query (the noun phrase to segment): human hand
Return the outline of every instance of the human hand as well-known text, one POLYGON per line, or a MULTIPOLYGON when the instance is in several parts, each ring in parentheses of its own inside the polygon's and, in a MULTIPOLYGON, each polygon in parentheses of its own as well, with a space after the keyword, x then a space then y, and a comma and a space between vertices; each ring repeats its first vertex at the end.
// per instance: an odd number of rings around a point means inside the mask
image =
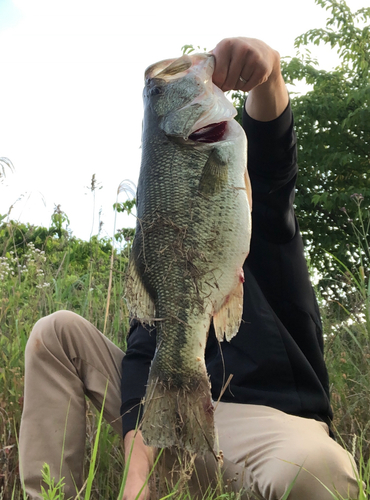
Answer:
POLYGON ((222 39, 211 52, 215 58, 215 68, 213 76, 213 83, 224 91, 233 90, 239 90, 247 92, 271 79, 278 78, 280 74, 280 57, 278 52, 274 50, 265 43, 253 38, 238 37, 222 39))
POLYGON ((153 450, 145 445, 140 431, 134 431, 134 430, 127 433, 124 439, 125 458, 129 461, 128 472, 122 500, 149 500, 150 496, 150 492, 148 484, 143 487, 148 477, 151 465, 153 461, 153 450), (142 488, 140 495, 138 494, 142 488))
POLYGON ((280 69, 280 58, 279 53, 260 40, 251 38, 237 37, 223 40, 211 51, 215 57, 215 68, 212 81, 224 91, 233 90, 240 90, 244 92, 249 92, 246 102, 246 110, 249 116, 260 121, 271 121, 281 115, 288 105, 289 97, 280 69))
POLYGON ((122 500, 149 500, 150 496, 149 486, 147 485, 141 490, 146 480, 146 477, 143 477, 139 474, 129 474, 127 478, 126 485, 123 494, 122 500), (139 496, 140 490, 141 492, 139 496))

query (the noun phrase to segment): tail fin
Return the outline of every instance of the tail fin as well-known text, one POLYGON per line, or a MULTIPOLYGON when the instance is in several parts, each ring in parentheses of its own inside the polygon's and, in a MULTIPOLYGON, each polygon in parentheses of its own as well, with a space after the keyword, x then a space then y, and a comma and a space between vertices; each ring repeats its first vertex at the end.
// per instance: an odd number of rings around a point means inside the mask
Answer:
POLYGON ((214 444, 214 420, 213 415, 214 411, 211 399, 210 384, 206 374, 194 385, 193 380, 190 385, 179 388, 166 381, 149 377, 149 382, 147 390, 142 423, 142 431, 144 442, 148 445, 161 448, 175 447, 185 449, 190 452, 203 455, 208 451, 212 451, 214 444))

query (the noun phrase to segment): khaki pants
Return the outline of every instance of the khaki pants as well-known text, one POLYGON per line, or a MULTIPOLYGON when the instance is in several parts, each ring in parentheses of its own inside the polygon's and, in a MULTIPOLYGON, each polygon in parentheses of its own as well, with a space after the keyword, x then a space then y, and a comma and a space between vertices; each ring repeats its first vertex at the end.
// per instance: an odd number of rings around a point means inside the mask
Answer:
MULTIPOLYGON (((40 500, 41 468, 46 461, 50 466, 52 476, 59 480, 60 474, 65 477, 66 498, 74 497, 77 489, 83 485, 82 468, 85 443, 85 396, 89 397, 93 404, 100 409, 109 379, 104 410, 104 416, 117 432, 121 434, 120 405, 121 364, 124 353, 83 318, 69 311, 60 311, 38 321, 31 334, 26 349, 26 369, 24 407, 19 438, 21 471, 27 492, 33 500, 40 500), (60 464, 64 440, 63 460, 60 464)), ((238 479, 233 482, 235 488, 243 487, 257 498, 267 500, 279 500, 303 465, 290 495, 289 500, 332 500, 332 496, 321 483, 344 497, 357 498, 358 491, 355 466, 351 457, 343 448, 329 437, 327 426, 314 420, 291 416, 277 410, 263 406, 219 403, 215 412, 215 418, 219 444, 225 458, 223 470, 225 480, 238 479)), ((197 475, 201 484, 206 489, 218 468, 211 456, 197 461, 197 475)), ((249 493, 242 496, 249 499, 249 493)))

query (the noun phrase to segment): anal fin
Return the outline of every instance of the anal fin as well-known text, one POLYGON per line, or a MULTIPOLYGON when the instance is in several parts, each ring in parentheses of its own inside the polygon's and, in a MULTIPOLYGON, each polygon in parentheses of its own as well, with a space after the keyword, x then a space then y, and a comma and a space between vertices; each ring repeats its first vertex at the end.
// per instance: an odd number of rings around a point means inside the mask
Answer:
POLYGON ((225 337, 228 342, 236 335, 239 329, 242 318, 243 308, 243 280, 241 279, 237 286, 227 298, 220 309, 213 315, 213 320, 216 336, 219 341, 223 341, 225 337))

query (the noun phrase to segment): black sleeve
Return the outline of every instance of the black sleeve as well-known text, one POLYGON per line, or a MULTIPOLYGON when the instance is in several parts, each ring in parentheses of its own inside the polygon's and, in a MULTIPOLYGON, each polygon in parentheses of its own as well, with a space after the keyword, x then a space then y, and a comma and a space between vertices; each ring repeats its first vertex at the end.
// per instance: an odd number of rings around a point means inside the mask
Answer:
POLYGON ((326 368, 322 357, 323 347, 323 338, 320 314, 315 295, 311 284, 304 252, 304 248, 293 206, 298 167, 297 158, 296 136, 290 103, 282 114, 271 122, 260 122, 253 119, 244 111, 243 124, 248 140, 248 169, 251 180, 253 205, 252 212, 252 234, 250 252, 246 262, 268 302, 318 375, 325 390, 329 393, 326 368))
POLYGON ((155 329, 146 326, 134 321, 130 329, 128 336, 126 353, 122 361, 122 371, 121 388, 122 404, 121 408, 123 436, 124 437, 127 432, 136 428, 142 414, 142 400, 145 393, 151 362, 154 356, 156 344, 156 334, 155 329))
POLYGON ((286 302, 292 300, 296 302, 298 295, 303 295, 299 301, 300 308, 306 309, 312 293, 301 239, 293 205, 298 166, 297 168, 296 138, 290 102, 284 112, 273 121, 261 122, 253 119, 244 110, 243 125, 248 141, 248 167, 252 188, 252 232, 250 252, 246 262, 269 303, 281 320, 286 306, 286 302), (284 278, 289 275, 291 279, 288 281, 284 278))
POLYGON ((297 172, 296 137, 294 130, 294 123, 290 103, 282 114, 271 122, 261 122, 253 119, 244 110, 243 119, 243 125, 248 141, 248 170, 251 181, 253 202, 252 215, 253 233, 268 241, 276 243, 285 243, 295 236, 296 226, 293 205, 297 172))

